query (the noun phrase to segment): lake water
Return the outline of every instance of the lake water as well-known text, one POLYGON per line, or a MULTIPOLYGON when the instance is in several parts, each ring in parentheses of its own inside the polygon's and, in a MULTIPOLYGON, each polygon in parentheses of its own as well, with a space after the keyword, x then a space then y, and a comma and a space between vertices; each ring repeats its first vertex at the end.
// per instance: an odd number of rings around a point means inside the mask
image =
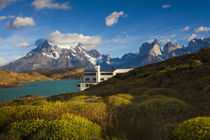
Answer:
POLYGON ((28 95, 32 95, 49 96, 58 94, 63 93, 72 92, 76 92, 77 90, 77 82, 81 81, 79 80, 59 80, 57 81, 50 81, 32 82, 28 82, 22 83, 27 86, 22 87, 12 88, 0 89, 0 101, 6 100, 10 100, 18 97, 22 97, 28 95))

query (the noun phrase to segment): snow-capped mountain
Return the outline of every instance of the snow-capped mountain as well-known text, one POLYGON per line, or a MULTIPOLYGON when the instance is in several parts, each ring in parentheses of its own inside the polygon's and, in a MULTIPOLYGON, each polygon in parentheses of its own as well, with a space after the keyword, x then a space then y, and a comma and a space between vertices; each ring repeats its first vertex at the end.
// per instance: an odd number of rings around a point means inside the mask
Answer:
POLYGON ((35 44, 37 47, 28 53, 23 57, 9 64, 2 67, 2 69, 10 71, 18 72, 29 71, 27 70, 38 69, 46 69, 59 68, 72 67, 76 67, 93 68, 96 63, 97 59, 99 59, 101 55, 100 54, 97 50, 92 50, 90 51, 86 49, 86 46, 82 46, 84 45, 78 43, 74 43, 66 45, 55 44, 55 43, 45 40, 41 39, 43 40, 37 40, 35 44))
POLYGON ((54 68, 77 67, 82 67, 87 69, 91 69, 96 65, 101 65, 101 69, 122 68, 126 68, 133 67, 131 68, 142 66, 148 64, 159 62, 170 58, 176 56, 187 54, 194 52, 196 52, 202 48, 210 46, 210 38, 203 39, 194 39, 189 42, 187 47, 183 47, 181 48, 179 44, 175 45, 169 42, 164 46, 162 51, 157 39, 156 39, 151 43, 143 43, 139 49, 139 52, 135 53, 128 53, 124 55, 120 58, 114 58, 109 55, 102 55, 96 50, 88 50, 86 46, 82 44, 78 43, 73 43, 62 45, 64 44, 57 44, 51 41, 43 40, 37 40, 35 44, 37 47, 31 51, 23 57, 9 64, 2 67, 1 68, 5 70, 17 72, 21 72, 30 70, 35 69, 50 69, 54 68))

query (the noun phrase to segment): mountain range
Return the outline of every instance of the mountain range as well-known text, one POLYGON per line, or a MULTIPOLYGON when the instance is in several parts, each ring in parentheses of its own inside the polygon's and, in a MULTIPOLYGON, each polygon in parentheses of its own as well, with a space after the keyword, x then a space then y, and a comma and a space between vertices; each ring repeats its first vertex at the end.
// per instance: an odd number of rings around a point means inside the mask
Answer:
POLYGON ((14 72, 21 72, 38 69, 46 69, 65 68, 70 67, 68 68, 82 67, 86 69, 92 69, 96 65, 101 65, 101 69, 122 68, 126 68, 133 67, 133 68, 141 66, 148 64, 159 62, 175 56, 178 56, 191 53, 196 52, 202 48, 210 46, 210 38, 203 39, 194 39, 189 42, 187 47, 182 47, 178 44, 175 45, 170 42, 164 45, 163 50, 162 49, 156 38, 151 44, 147 42, 142 44, 137 53, 128 53, 124 55, 120 58, 113 58, 109 55, 101 55, 96 49, 88 50, 86 46, 79 43, 75 43, 67 45, 61 45, 44 39, 40 39, 35 42, 36 48, 32 50, 23 57, 12 62, 4 66, 0 67, 1 69, 14 72))

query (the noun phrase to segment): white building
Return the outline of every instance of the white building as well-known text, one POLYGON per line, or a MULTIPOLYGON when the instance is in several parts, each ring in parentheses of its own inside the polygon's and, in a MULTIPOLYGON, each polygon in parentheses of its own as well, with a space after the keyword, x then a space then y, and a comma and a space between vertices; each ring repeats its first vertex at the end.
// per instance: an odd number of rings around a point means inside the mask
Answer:
POLYGON ((120 69, 110 70, 104 71, 100 71, 100 66, 95 66, 95 70, 89 71, 85 71, 83 74, 83 81, 79 83, 78 83, 77 87, 78 85, 78 90, 81 91, 82 91, 92 86, 96 85, 101 82, 108 80, 110 78, 111 78, 117 74, 129 72, 129 71, 133 69, 120 69))

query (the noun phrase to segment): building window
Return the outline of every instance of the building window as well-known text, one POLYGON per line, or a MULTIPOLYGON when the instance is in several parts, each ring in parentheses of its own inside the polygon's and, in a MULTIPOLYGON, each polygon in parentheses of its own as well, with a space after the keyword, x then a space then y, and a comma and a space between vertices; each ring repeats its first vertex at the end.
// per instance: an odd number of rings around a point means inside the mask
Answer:
POLYGON ((80 87, 80 84, 78 84, 77 87, 80 87))
POLYGON ((90 81, 90 79, 88 78, 86 78, 86 81, 90 81))
POLYGON ((101 75, 113 75, 113 73, 101 73, 101 75))
POLYGON ((101 81, 104 81, 104 78, 101 78, 101 81))
POLYGON ((89 87, 89 84, 84 85, 87 87, 89 87))
POLYGON ((96 75, 96 73, 84 73, 85 76, 91 76, 96 75))
POLYGON ((96 78, 93 78, 93 81, 96 81, 96 78))

